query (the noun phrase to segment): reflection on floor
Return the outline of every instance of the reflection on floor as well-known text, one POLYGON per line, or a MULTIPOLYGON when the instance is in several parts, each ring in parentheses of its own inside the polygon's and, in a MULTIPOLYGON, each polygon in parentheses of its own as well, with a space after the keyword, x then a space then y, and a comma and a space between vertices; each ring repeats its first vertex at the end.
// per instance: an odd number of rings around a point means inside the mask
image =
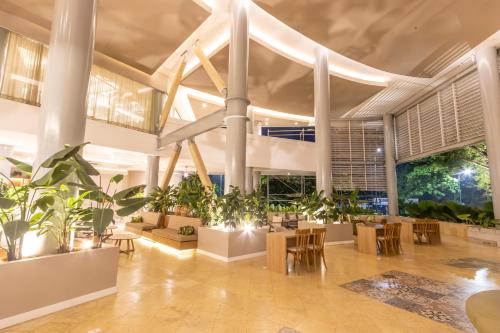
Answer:
MULTIPOLYGON (((402 285, 390 292, 405 294, 404 301, 413 296, 411 305, 447 293, 448 304, 454 304, 467 295, 480 290, 499 288, 500 274, 484 269, 472 270, 443 265, 444 259, 475 258, 490 261, 500 257, 500 249, 453 239, 444 238, 442 245, 404 245, 404 256, 378 257, 359 253, 352 244, 330 246, 326 248, 327 270, 307 272, 305 267, 300 275, 285 276, 268 271, 265 266, 265 256, 233 263, 225 263, 194 253, 178 255, 148 241, 137 241, 135 254, 130 256, 122 254, 119 262, 118 293, 104 298, 40 318, 5 330, 10 333, 17 332, 49 333, 128 332, 166 333, 175 332, 265 332, 275 333, 285 327, 304 333, 315 332, 391 332, 424 332, 455 333, 463 331, 444 322, 428 319, 437 313, 428 312, 426 317, 406 310, 404 306, 394 306, 378 299, 354 292, 341 286, 358 280, 377 281, 388 281, 402 285), (422 292, 415 292, 413 276, 426 279, 417 286, 422 292), (395 277, 381 277, 386 273, 395 277)), ((447 310, 446 316, 454 315, 447 310)))
POLYGON ((382 274, 367 278, 357 280, 341 286, 347 289, 368 296, 383 302, 439 322, 445 323, 468 332, 473 332, 474 330, 467 317, 464 310, 464 303, 471 293, 451 284, 434 280, 419 276, 398 271, 389 271, 382 274))
POLYGON ((482 269, 487 269, 492 272, 500 274, 500 262, 494 261, 485 260, 478 258, 460 258, 456 259, 449 259, 443 260, 444 264, 452 266, 459 268, 482 269))

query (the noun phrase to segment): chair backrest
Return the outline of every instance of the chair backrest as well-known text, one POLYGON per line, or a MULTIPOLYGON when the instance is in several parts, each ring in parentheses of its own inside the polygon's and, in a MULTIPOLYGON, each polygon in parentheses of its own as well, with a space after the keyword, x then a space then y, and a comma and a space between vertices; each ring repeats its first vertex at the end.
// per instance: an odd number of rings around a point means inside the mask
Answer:
POLYGON ((314 228, 313 230, 312 228, 313 236, 313 245, 314 249, 322 249, 324 246, 324 244, 326 236, 326 228, 314 228))
POLYGON ((383 226, 384 234, 384 238, 387 239, 391 239, 394 237, 394 233, 396 226, 395 228, 395 224, 384 224, 383 226))
POLYGON ((192 226, 195 230, 195 234, 197 234, 198 228, 198 227, 202 226, 202 221, 198 218, 193 218, 181 216, 174 215, 170 215, 172 216, 169 216, 169 220, 167 228, 171 229, 176 230, 178 231, 181 227, 186 226, 192 226))
POLYGON ((310 234, 310 229, 296 229, 296 247, 299 249, 303 249, 307 248, 308 244, 309 244, 309 240, 311 233, 310 234))
POLYGON ((392 225, 394 226, 393 233, 393 238, 396 239, 400 239, 400 236, 402 227, 402 223, 393 223, 392 225))

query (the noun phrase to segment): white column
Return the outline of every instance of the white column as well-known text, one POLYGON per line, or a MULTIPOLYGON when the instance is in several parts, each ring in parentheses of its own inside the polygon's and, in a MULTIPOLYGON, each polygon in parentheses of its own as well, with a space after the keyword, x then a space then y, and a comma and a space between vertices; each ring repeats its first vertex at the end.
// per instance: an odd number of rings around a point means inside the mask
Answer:
POLYGON ((485 134, 492 194, 493 206, 495 218, 500 219, 500 88, 499 75, 497 67, 497 50, 493 47, 487 47, 477 51, 476 56, 477 65, 481 89, 481 95, 483 110, 485 129, 485 134))
POLYGON ((76 145, 84 142, 86 119, 86 98, 93 54, 96 12, 96 0, 57 0, 55 3, 45 78, 41 103, 41 116, 38 134, 38 147, 35 165, 39 164, 55 152, 63 148, 65 144, 76 145))
POLYGON ((231 11, 231 32, 229 52, 228 83, 228 95, 226 100, 227 108, 226 125, 227 123, 226 138, 225 193, 228 193, 231 185, 239 188, 243 193, 245 189, 246 136, 247 107, 249 103, 247 96, 248 58, 248 47, 249 43, 248 28, 248 4, 244 1, 233 1, 231 11))
POLYGON ((154 156, 148 155, 147 158, 146 179, 146 183, 145 194, 147 196, 152 192, 153 192, 156 187, 158 187, 159 168, 159 164, 160 160, 159 156, 154 156))
POLYGON ((254 169, 252 177, 253 185, 253 189, 256 191, 260 189, 260 184, 261 172, 259 171, 255 171, 254 169))
POLYGON ((396 174, 395 151, 395 140, 394 135, 393 114, 385 114, 383 118, 384 124, 384 145, 385 161, 386 177, 387 185, 388 207, 388 211, 389 215, 395 216, 399 215, 398 203, 397 182, 396 174))
MULTIPOLYGON (((13 166, 11 163, 4 159, 0 159, 0 172, 7 177, 10 177, 10 174, 13 166)), ((2 144, 0 144, 0 157, 3 158, 8 157, 12 157, 12 153, 14 149, 14 146, 10 145, 2 144)), ((3 177, 0 177, 0 181, 4 181, 3 177)))
POLYGON ((316 153, 316 186, 318 192, 323 190, 326 196, 330 196, 332 191, 332 185, 331 148, 330 125, 330 87, 328 67, 328 57, 327 52, 324 48, 318 47, 315 51, 314 82, 314 101, 316 153))

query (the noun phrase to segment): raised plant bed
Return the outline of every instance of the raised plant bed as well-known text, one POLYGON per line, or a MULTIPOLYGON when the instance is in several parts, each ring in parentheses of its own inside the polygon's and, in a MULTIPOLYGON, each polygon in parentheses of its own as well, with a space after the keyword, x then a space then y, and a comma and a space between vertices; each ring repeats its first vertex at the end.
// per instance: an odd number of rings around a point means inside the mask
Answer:
POLYGON ((326 228, 327 232, 326 231, 325 243, 326 245, 347 243, 351 243, 354 241, 353 232, 353 227, 351 223, 336 223, 322 224, 311 222, 303 221, 299 221, 298 227, 299 229, 318 228, 326 228))
POLYGON ((266 251, 266 235, 269 231, 268 228, 250 229, 241 229, 233 231, 229 231, 207 227, 200 227, 198 230, 198 247, 197 252, 225 262, 230 262, 265 255, 266 251))
POLYGON ((119 248, 107 246, 99 249, 85 250, 63 254, 52 255, 0 263, 0 278, 3 284, 0 305, 0 329, 99 298, 112 294, 117 291, 116 285, 119 254, 119 248))
POLYGON ((452 236, 457 237, 461 239, 467 240, 468 238, 468 228, 472 226, 471 225, 460 223, 451 222, 439 221, 440 225, 440 232, 442 236, 452 236))
POLYGON ((476 226, 470 226, 467 230, 467 235, 469 240, 483 244, 491 246, 500 247, 500 229, 490 228, 484 228, 476 226))

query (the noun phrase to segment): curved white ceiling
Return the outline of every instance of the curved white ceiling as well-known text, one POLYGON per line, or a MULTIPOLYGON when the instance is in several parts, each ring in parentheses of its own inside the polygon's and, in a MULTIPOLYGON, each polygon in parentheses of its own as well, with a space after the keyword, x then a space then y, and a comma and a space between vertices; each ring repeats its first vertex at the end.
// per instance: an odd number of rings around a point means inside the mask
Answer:
MULTIPOLYGON (((387 86, 396 82, 403 82, 419 86, 427 86, 431 79, 400 75, 377 69, 346 57, 316 42, 295 30, 268 13, 250 0, 239 0, 249 2, 250 38, 279 54, 287 58, 310 68, 314 68, 314 50, 318 47, 323 47, 327 49, 329 54, 329 74, 360 83, 379 86, 387 86)), ((193 0, 212 12, 209 19, 186 40, 158 70, 170 76, 171 75, 179 58, 179 55, 190 48, 196 40, 200 40, 201 45, 207 55, 211 56, 227 44, 229 39, 229 23, 228 11, 230 0, 193 0)), ((199 64, 193 56, 187 67, 185 76, 189 75, 199 64)))

